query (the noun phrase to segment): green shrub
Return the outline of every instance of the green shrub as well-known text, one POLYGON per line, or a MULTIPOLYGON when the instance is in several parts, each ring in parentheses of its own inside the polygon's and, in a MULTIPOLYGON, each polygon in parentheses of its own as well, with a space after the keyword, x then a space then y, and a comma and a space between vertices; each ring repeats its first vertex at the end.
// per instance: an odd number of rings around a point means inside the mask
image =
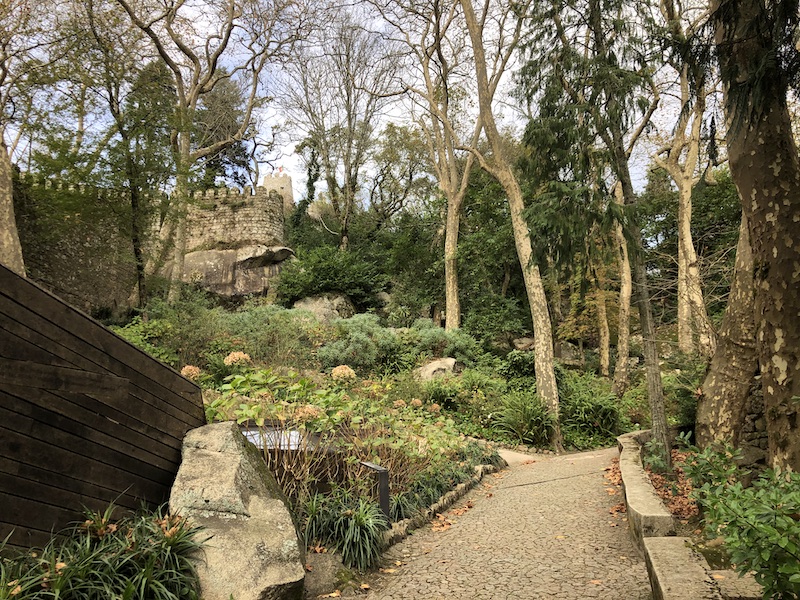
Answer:
POLYGON ((376 306, 376 294, 385 290, 388 284, 388 277, 379 271, 376 265, 354 252, 344 251, 328 246, 323 246, 298 255, 298 260, 290 262, 281 272, 279 288, 279 297, 284 305, 289 306, 301 298, 331 292, 345 294, 361 310, 376 306))
POLYGON ((502 404, 495 416, 495 425, 498 430, 512 437, 520 443, 541 447, 548 445, 554 426, 553 417, 535 393, 516 391, 508 391, 503 399, 502 404))
POLYGON ((359 314, 347 319, 338 320, 333 323, 339 332, 339 339, 329 343, 318 350, 317 355, 324 368, 331 368, 338 365, 345 364, 358 371, 365 373, 395 368, 395 361, 400 349, 398 338, 391 330, 381 327, 377 316, 372 314, 359 314))
POLYGON ((127 324, 123 326, 111 326, 113 331, 153 357, 169 365, 178 366, 180 361, 177 353, 162 342, 170 336, 172 325, 169 321, 161 319, 155 319, 144 321, 140 316, 136 316, 127 324))
POLYGON ((707 360, 691 355, 684 355, 678 354, 670 359, 663 370, 662 381, 669 422, 673 425, 694 429, 699 391, 707 366, 707 360))
POLYGON ((566 446, 578 449, 586 449, 613 444, 620 431, 620 416, 617 398, 611 392, 610 381, 600 378, 590 373, 579 373, 558 367, 557 372, 557 380, 559 387, 561 430, 566 446))
POLYGON ((459 397, 462 392, 462 386, 461 379, 457 377, 437 377, 424 383, 424 395, 422 399, 431 404, 437 404, 441 407, 449 409, 455 409, 458 403, 459 397))
POLYGON ((384 532, 388 529, 389 523, 378 505, 361 498, 351 502, 346 497, 341 500, 340 512, 338 517, 333 524, 333 537, 337 549, 341 552, 343 563, 347 566, 361 571, 365 571, 375 564, 383 547, 384 532))
POLYGON ((505 358, 500 365, 499 372, 507 381, 507 385, 510 390, 524 391, 535 390, 535 356, 533 352, 529 352, 514 350, 507 354, 505 358))
POLYGON ((142 511, 134 516, 115 521, 111 520, 112 506, 104 512, 87 512, 85 523, 63 532, 63 536, 53 539, 44 549, 0 558, 0 598, 27 599, 61 598, 65 600, 106 600, 110 598, 123 598, 133 600, 197 600, 199 596, 198 581, 189 557, 202 547, 198 539, 199 529, 188 525, 185 519, 159 511, 142 511))
POLYGON ((706 448, 702 453, 692 448, 696 455, 683 467, 694 487, 694 496, 702 506, 706 529, 711 537, 722 536, 732 563, 741 575, 753 571, 756 581, 763 587, 763 597, 784 600, 797 600, 800 596, 800 493, 800 473, 766 470, 747 489, 738 479, 740 472, 735 462, 741 454, 728 446, 720 448, 706 448))

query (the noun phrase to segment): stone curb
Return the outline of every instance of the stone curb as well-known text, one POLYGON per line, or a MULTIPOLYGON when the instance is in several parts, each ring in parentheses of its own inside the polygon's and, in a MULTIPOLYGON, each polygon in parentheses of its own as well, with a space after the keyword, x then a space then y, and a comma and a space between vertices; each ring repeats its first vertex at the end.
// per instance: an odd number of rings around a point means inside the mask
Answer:
POLYGON ((416 516, 394 523, 391 529, 384 533, 384 544, 386 549, 406 538, 411 530, 417 529, 423 526, 433 518, 436 514, 444 512, 480 482, 484 476, 499 471, 497 467, 490 465, 476 465, 475 470, 475 475, 469 480, 458 485, 452 490, 441 497, 438 501, 416 516))
POLYGON ((649 478, 643 467, 641 458, 642 438, 649 435, 649 431, 636 431, 617 437, 620 455, 619 462, 630 528, 638 548, 643 551, 643 539, 647 537, 672 536, 676 535, 676 524, 674 518, 664 505, 650 483, 649 478))
POLYGON ((650 430, 627 433, 617 438, 620 455, 620 467, 631 534, 640 552, 644 555, 654 600, 760 600, 762 596, 761 589, 751 576, 741 577, 733 571, 711 571, 706 559, 692 550, 688 543, 690 539, 675 537, 677 524, 653 488, 641 462, 641 449, 650 437, 650 430))

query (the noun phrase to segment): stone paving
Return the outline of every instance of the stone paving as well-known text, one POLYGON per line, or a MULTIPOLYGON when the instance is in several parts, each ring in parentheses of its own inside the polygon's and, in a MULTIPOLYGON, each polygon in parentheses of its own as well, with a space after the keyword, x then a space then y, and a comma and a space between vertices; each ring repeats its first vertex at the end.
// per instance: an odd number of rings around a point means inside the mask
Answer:
POLYGON ((631 540, 624 514, 616 514, 610 509, 622 501, 621 490, 604 479, 604 470, 617 455, 616 448, 561 456, 509 454, 510 469, 488 477, 433 525, 429 524, 386 552, 383 572, 370 583, 369 600, 446 600, 461 598, 494 600, 517 599, 531 600, 546 599, 573 600, 586 599, 643 600, 651 597, 646 569, 631 540))

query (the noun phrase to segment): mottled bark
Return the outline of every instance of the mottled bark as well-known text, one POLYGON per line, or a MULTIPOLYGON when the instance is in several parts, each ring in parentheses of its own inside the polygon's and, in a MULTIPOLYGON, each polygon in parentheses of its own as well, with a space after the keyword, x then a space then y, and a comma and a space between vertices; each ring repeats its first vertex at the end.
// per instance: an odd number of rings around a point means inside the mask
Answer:
POLYGON ((737 248, 735 268, 727 308, 720 328, 717 348, 702 386, 696 417, 696 441, 702 449, 714 442, 728 442, 737 447, 746 412, 746 404, 752 382, 757 371, 758 361, 756 353, 754 312, 753 258, 750 246, 747 218, 743 216, 740 228, 740 235, 737 248))
POLYGON ((190 135, 182 132, 178 138, 178 145, 177 176, 175 189, 173 193, 173 207, 172 216, 175 220, 175 232, 173 250, 173 262, 167 301, 174 304, 180 297, 180 287, 183 280, 187 239, 187 228, 186 217, 188 209, 189 195, 189 179, 188 174, 190 162, 190 135))
POLYGON ((0 137, 0 263, 21 276, 25 277, 25 269, 13 205, 13 168, 9 154, 4 141, 0 137))
MULTIPOLYGON (((484 19, 478 19, 470 0, 460 0, 474 55, 479 107, 486 137, 492 153, 491 165, 482 155, 476 153, 483 167, 498 181, 506 194, 510 210, 516 249, 522 271, 533 323, 535 342, 535 365, 537 393, 554 419, 555 424, 551 442, 558 451, 564 448, 558 422, 559 414, 559 400, 555 376, 552 329, 546 296, 539 268, 533 258, 530 230, 524 216, 524 203, 523 194, 506 151, 505 144, 495 121, 492 104, 494 86, 490 85, 486 62, 483 34, 484 19)), ((508 48, 513 48, 518 38, 518 28, 517 37, 508 48)))
MULTIPOLYGON (((775 60, 776 48, 787 40, 772 38, 776 34, 783 35, 784 27, 753 27, 771 18, 788 19, 787 15, 765 14, 777 8, 754 0, 738 0, 732 12, 730 0, 715 5, 719 12, 725 9, 724 18, 717 18, 717 48, 725 90, 728 127, 727 144, 731 174, 739 192, 748 221, 754 266, 756 348, 759 362, 769 442, 770 460, 773 466, 800 470, 800 437, 798 433, 800 402, 800 252, 800 162, 786 102, 788 78, 783 61, 775 60)), ((791 51, 797 52, 791 38, 791 51)))
POLYGON ((451 330, 460 328, 460 306, 457 270, 457 248, 461 207, 453 202, 448 201, 445 234, 444 262, 445 274, 445 309, 446 313, 445 324, 445 329, 451 330))
MULTIPOLYGON (((617 358, 614 371, 612 392, 620 398, 627 390, 629 379, 630 327, 630 313, 632 293, 632 277, 627 245, 621 225, 617 224, 615 228, 615 236, 617 244, 620 280, 618 323, 617 358)), ((622 204, 621 188, 617 186, 619 193, 615 193, 615 200, 622 204)))
POLYGON ((610 372, 610 331, 608 322, 606 301, 605 296, 605 291, 600 283, 596 281, 595 301, 597 309, 597 321, 599 340, 599 352, 600 374, 605 377, 608 377, 610 372))

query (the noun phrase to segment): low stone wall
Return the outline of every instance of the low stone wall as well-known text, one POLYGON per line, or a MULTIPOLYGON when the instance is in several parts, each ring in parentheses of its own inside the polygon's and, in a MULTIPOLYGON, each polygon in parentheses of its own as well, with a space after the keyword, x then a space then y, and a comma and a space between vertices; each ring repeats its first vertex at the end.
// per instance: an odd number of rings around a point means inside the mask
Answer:
POLYGON ((733 571, 712 571, 704 557, 693 550, 689 538, 675 537, 676 529, 674 519, 656 493, 642 464, 641 449, 650 438, 650 431, 637 431, 617 437, 620 453, 620 466, 630 529, 638 548, 645 558, 654 600, 760 600, 761 590, 752 577, 741 577, 733 571))
POLYGON ((626 434, 617 438, 620 455, 620 467, 630 528, 640 551, 645 537, 672 536, 676 534, 675 520, 666 508, 650 483, 649 478, 643 467, 641 456, 641 449, 649 437, 649 432, 639 431, 626 434))

